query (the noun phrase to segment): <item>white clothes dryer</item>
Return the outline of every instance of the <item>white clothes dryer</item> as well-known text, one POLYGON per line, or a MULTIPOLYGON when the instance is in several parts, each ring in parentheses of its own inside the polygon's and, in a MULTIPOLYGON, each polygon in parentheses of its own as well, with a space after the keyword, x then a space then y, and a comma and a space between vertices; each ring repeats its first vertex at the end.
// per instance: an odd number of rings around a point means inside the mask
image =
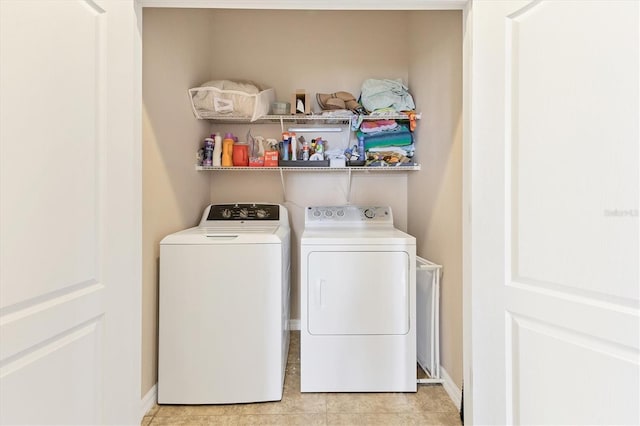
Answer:
POLYGON ((166 236, 160 245, 158 404, 222 404, 280 400, 282 396, 289 342, 290 232, 288 213, 284 205, 245 203, 241 204, 215 204, 207 207, 198 226, 166 236))
POLYGON ((414 237, 394 228, 391 207, 328 206, 324 207, 308 207, 305 212, 305 228, 301 238, 301 392, 413 392, 417 390, 415 297, 416 293, 416 245, 414 237))

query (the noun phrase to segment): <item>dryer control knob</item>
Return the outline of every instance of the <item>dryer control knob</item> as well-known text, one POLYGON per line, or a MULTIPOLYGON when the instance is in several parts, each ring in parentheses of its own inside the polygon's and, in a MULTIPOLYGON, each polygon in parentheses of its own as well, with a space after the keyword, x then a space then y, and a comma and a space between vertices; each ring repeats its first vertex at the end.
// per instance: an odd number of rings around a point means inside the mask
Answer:
POLYGON ((317 217, 321 216, 321 212, 318 210, 314 210, 313 212, 313 216, 316 217, 317 217))
POLYGON ((373 219, 375 216, 376 215, 375 210, 371 209, 365 209, 364 212, 363 211, 365 217, 369 219, 373 219))

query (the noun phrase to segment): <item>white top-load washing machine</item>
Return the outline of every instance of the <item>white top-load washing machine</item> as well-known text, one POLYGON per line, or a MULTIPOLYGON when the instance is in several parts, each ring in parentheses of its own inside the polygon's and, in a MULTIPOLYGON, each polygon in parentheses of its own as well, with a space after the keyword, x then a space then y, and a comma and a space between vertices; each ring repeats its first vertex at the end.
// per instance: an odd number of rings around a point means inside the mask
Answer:
POLYGON ((172 234, 164 238, 160 244, 159 331, 158 404, 222 404, 281 400, 289 345, 290 233, 288 213, 284 205, 245 203, 241 204, 216 204, 206 207, 199 226, 172 234))
POLYGON ((417 390, 415 297, 416 293, 416 243, 414 237, 394 228, 391 207, 361 206, 307 207, 305 214, 305 227, 301 240, 301 392, 413 392, 417 390))

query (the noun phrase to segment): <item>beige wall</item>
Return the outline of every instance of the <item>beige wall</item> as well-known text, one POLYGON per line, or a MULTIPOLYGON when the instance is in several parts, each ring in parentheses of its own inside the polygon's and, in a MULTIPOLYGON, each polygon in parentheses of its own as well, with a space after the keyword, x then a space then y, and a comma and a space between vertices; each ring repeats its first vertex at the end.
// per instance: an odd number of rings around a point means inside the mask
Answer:
MULTIPOLYGON (((359 96, 362 82, 367 78, 400 78, 407 81, 409 61, 406 26, 407 12, 309 11, 244 11, 212 10, 212 77, 249 79, 274 88, 278 99, 288 101, 296 89, 305 89, 312 99, 312 110, 320 111, 315 99, 315 93, 330 93, 343 90, 359 96), (367 28, 393 28, 393 37, 383 31, 361 32, 365 21, 367 28), (331 23, 332 31, 327 31, 325 23, 331 23), (238 28, 246 29, 239 37, 238 28)), ((285 176, 286 199, 292 226, 292 263, 291 318, 299 320, 299 241, 304 225, 304 207, 311 205, 346 204, 348 178, 346 173, 330 173, 287 172, 285 176)), ((212 172, 211 177, 211 202, 243 201, 284 201, 280 175, 274 172, 222 173, 212 172)), ((391 205, 397 227, 407 230, 407 174, 383 174, 355 175, 352 179, 350 200, 352 204, 391 205)), ((235 132, 243 141, 249 128, 254 136, 277 137, 282 133, 280 126, 267 125, 237 126, 212 124, 212 132, 235 132)), ((335 136, 324 133, 323 138, 335 136)), ((333 146, 343 143, 338 139, 333 146)))
POLYGON ((422 167, 421 171, 409 175, 409 205, 408 212, 409 232, 417 238, 417 254, 444 266, 441 284, 441 364, 459 388, 462 386, 462 161, 462 15, 460 11, 435 12, 415 12, 411 14, 410 25, 411 30, 410 47, 412 59, 409 71, 409 81, 412 93, 423 116, 416 133, 419 142, 417 149, 422 167))
POLYGON ((460 228, 460 206, 450 201, 461 197, 459 160, 460 150, 453 150, 452 122, 459 119, 458 96, 462 89, 462 81, 452 82, 462 66, 451 59, 461 57, 461 16, 456 12, 320 11, 282 11, 145 9, 143 46, 144 160, 143 368, 142 393, 146 393, 156 382, 158 254, 158 243, 166 234, 195 225, 207 202, 260 201, 284 203, 290 213, 292 229, 292 268, 291 319, 299 319, 298 243, 303 227, 304 206, 345 203, 391 205, 396 226, 417 236, 420 255, 445 264, 445 278, 443 282, 443 365, 460 386, 462 374, 461 322, 462 317, 460 291, 461 242, 447 237, 460 228), (285 172, 285 193, 278 171, 242 172, 194 172, 194 154, 203 137, 210 132, 233 132, 243 140, 248 129, 255 135, 277 137, 281 131, 280 125, 229 125, 194 120, 187 101, 186 90, 208 79, 251 79, 274 88, 278 99, 288 101, 294 89, 303 88, 313 97, 312 109, 318 110, 314 94, 344 90, 359 96, 362 81, 367 78, 400 78, 409 82, 419 110, 423 112, 418 143, 423 172, 356 173, 352 175, 350 198, 347 197, 348 173, 285 172), (444 185, 446 201, 435 203, 433 192, 424 190, 435 185, 436 190, 444 185), (427 231, 434 225, 445 227, 445 239, 427 231), (439 61, 443 55, 449 62, 450 68, 442 69, 439 61), (446 135, 433 141, 433 133, 446 135), (422 50, 425 35, 430 38, 422 50))
MULTIPOLYGON (((316 93, 330 93, 344 89, 358 97, 363 78, 407 78, 407 66, 408 56, 406 20, 407 12, 397 11, 306 11, 284 10, 277 11, 259 10, 216 10, 211 12, 212 18, 211 32, 213 55, 213 77, 254 80, 274 88, 279 99, 289 101, 294 89, 302 88, 315 97, 316 93)), ((313 109, 318 109, 314 99, 313 109)))
POLYGON ((196 225, 200 215, 209 198, 209 177, 194 172, 195 154, 202 139, 207 136, 209 124, 195 120, 189 106, 186 89, 208 78, 210 70, 209 39, 206 31, 207 17, 194 10, 180 11, 145 9, 143 17, 143 232, 142 381, 142 395, 146 394, 157 381, 157 322, 159 241, 165 236, 180 229, 196 225))

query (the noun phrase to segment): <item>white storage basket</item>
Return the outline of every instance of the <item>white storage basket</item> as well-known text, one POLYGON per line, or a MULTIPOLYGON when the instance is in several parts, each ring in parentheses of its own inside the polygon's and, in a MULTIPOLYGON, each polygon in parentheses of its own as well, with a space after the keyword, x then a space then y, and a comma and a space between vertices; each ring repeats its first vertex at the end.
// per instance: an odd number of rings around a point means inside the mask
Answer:
POLYGON ((439 318, 440 278, 442 266, 417 256, 416 261, 416 297, 417 307, 416 314, 417 324, 416 328, 417 336, 417 360, 421 368, 429 375, 429 379, 419 379, 418 383, 443 383, 440 374, 439 318))
POLYGON ((194 115, 199 119, 221 119, 229 117, 238 118, 245 118, 248 120, 254 121, 269 113, 271 103, 275 101, 275 90, 271 88, 263 90, 256 94, 251 94, 235 90, 226 90, 213 87, 204 86, 202 87, 193 88, 188 91, 194 115))

